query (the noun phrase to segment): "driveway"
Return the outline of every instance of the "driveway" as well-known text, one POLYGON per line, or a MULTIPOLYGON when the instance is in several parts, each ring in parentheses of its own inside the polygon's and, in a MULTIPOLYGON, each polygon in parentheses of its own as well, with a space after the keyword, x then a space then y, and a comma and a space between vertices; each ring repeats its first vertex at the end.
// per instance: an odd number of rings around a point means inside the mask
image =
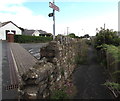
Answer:
POLYGON ((77 89, 77 93, 74 97, 74 99, 113 99, 113 96, 109 90, 103 85, 105 82, 107 78, 107 74, 105 72, 104 67, 100 66, 100 64, 97 60, 98 57, 97 56, 95 50, 91 47, 89 47, 87 60, 85 64, 84 65, 80 65, 75 71, 73 75, 73 79, 74 85, 75 85, 77 89))

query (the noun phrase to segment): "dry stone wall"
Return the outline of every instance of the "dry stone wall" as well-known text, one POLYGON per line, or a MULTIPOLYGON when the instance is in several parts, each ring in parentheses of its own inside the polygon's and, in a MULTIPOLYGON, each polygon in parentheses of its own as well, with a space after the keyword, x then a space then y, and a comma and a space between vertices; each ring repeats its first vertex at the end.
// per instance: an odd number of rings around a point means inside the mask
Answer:
POLYGON ((52 91, 59 89, 63 86, 65 82, 70 76, 72 74, 76 67, 76 59, 75 61, 76 56, 77 56, 82 52, 79 50, 83 50, 81 48, 80 42, 81 44, 81 40, 70 39, 66 38, 61 38, 56 41, 53 41, 48 44, 49 45, 41 49, 40 54, 41 54, 41 58, 39 62, 31 69, 22 76, 23 81, 22 85, 23 84, 20 88, 20 93, 22 97, 22 98, 31 99, 40 99, 49 98, 52 91))

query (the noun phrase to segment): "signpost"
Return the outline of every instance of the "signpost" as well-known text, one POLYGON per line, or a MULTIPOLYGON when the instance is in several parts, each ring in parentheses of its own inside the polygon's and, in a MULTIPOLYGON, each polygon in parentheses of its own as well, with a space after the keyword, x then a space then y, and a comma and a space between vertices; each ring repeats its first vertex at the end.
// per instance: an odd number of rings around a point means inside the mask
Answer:
POLYGON ((47 16, 52 17, 53 15, 53 13, 49 13, 49 15, 47 16))
POLYGON ((53 0, 53 3, 49 2, 49 7, 53 9, 53 13, 49 13, 48 17, 49 15, 49 17, 53 17, 53 40, 55 40, 55 10, 58 11, 60 11, 59 7, 55 5, 55 1, 53 0))
POLYGON ((55 10, 59 12, 60 11, 58 5, 57 7, 54 3, 54 0, 53 3, 49 2, 49 7, 54 9, 55 10))

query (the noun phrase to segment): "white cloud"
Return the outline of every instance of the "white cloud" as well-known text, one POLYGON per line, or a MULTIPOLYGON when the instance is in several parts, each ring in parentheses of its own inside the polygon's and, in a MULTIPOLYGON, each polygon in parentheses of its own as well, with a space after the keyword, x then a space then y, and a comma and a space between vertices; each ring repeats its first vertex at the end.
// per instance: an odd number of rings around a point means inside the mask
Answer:
POLYGON ((69 32, 72 33, 72 32, 76 34, 76 35, 83 36, 85 34, 95 35, 96 33, 96 28, 104 27, 104 23, 106 24, 106 28, 113 29, 116 31, 118 30, 118 12, 116 11, 112 11, 114 12, 109 12, 103 15, 99 16, 95 16, 90 18, 90 17, 83 19, 77 20, 74 22, 70 21, 72 22, 65 24, 65 23, 58 25, 57 26, 56 33, 63 33, 63 34, 67 32, 67 27, 69 27, 69 32))
POLYGON ((0 0, 0 10, 7 10, 8 8, 8 6, 13 5, 19 5, 26 1, 27 0, 0 0))
MULTIPOLYGON (((19 26, 24 28, 33 29, 41 29, 52 33, 52 20, 47 17, 46 17, 42 15, 33 15, 33 12, 29 9, 23 6, 22 4, 29 0, 0 0, 0 21, 3 22, 8 21, 12 21, 19 26)), ((60 24, 56 22, 56 34, 63 34, 67 32, 67 27, 69 27, 69 32, 71 32, 75 33, 80 36, 86 34, 95 35, 95 32, 96 28, 100 28, 101 27, 106 23, 106 27, 112 29, 117 30, 118 22, 118 18, 117 11, 113 11, 115 12, 109 12, 106 14, 99 16, 95 16, 91 18, 83 19, 72 22, 72 21, 68 23, 63 22, 65 23, 60 24)))
POLYGON ((40 29, 44 30, 48 32, 53 32, 50 30, 52 30, 51 26, 52 24, 52 20, 51 22, 48 18, 41 15, 33 15, 33 12, 29 9, 23 6, 22 3, 26 2, 26 0, 0 0, 0 19, 1 19, 0 21, 3 22, 8 21, 12 21, 20 27, 31 29, 40 29))

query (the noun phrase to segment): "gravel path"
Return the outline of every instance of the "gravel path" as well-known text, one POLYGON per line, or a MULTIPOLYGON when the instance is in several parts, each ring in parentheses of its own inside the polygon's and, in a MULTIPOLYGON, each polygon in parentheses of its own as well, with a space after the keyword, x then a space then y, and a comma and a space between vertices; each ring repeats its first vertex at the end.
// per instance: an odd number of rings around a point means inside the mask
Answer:
POLYGON ((89 47, 88 56, 86 63, 84 65, 80 65, 75 71, 73 75, 73 82, 75 85, 77 89, 77 93, 74 97, 74 99, 113 99, 113 97, 110 91, 103 85, 101 84, 104 84, 106 79, 107 79, 107 74, 105 72, 103 67, 98 63, 96 53, 92 47, 89 47))

